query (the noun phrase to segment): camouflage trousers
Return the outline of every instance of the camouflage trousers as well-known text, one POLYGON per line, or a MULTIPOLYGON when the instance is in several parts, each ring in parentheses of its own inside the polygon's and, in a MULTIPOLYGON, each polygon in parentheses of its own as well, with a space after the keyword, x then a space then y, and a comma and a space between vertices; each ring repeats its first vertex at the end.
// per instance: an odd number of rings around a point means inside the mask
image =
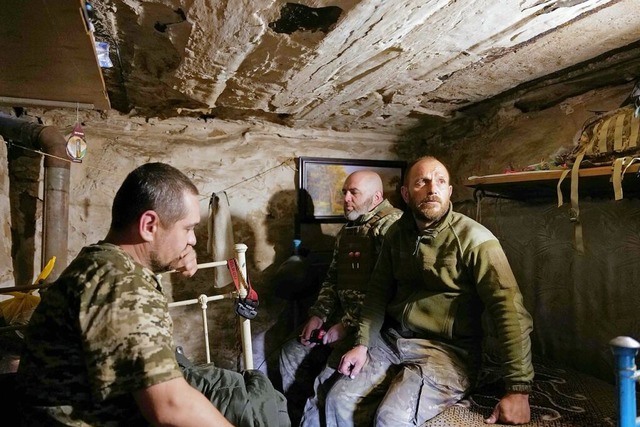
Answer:
POLYGON ((315 400, 308 400, 301 426, 369 426, 392 427, 419 426, 463 398, 470 389, 475 375, 472 368, 470 355, 463 350, 435 341, 413 338, 402 338, 394 331, 385 337, 388 342, 382 341, 369 348, 369 359, 358 376, 352 380, 335 372, 324 371, 318 378, 316 384, 317 391, 315 400))

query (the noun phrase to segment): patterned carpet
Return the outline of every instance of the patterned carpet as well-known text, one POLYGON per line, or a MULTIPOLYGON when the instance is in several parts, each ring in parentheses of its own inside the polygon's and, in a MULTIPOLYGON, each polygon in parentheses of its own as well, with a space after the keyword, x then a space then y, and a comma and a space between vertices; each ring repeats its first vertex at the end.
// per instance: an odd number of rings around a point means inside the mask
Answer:
MULTIPOLYGON (((616 391, 613 385, 590 376, 559 367, 555 364, 548 362, 533 361, 536 374, 533 391, 529 398, 532 412, 531 422, 525 426, 564 427, 588 427, 615 426, 617 417, 616 391)), ((489 416, 503 392, 497 387, 486 386, 423 425, 423 427, 453 427, 486 426, 483 420, 489 416)))

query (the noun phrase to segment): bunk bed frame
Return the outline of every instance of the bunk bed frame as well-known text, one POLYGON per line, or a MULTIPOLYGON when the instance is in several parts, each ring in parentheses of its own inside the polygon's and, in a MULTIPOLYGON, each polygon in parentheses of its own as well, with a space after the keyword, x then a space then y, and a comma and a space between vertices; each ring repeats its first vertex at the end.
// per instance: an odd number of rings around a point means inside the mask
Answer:
MULTIPOLYGON (((248 248, 245 244, 234 244, 235 259, 239 268, 239 272, 241 276, 240 285, 236 291, 222 295, 208 296, 201 294, 198 298, 179 301, 169 303, 169 308, 188 305, 199 304, 202 311, 202 323, 207 364, 211 362, 211 356, 207 316, 207 312, 208 302, 231 298, 235 299, 238 298, 243 299, 247 297, 248 292, 247 285, 246 252, 248 248)), ((243 357, 244 369, 254 369, 250 319, 239 316, 240 335, 243 357)), ((230 260, 225 260, 201 264, 197 264, 199 269, 207 268, 224 267, 228 266, 230 260)))

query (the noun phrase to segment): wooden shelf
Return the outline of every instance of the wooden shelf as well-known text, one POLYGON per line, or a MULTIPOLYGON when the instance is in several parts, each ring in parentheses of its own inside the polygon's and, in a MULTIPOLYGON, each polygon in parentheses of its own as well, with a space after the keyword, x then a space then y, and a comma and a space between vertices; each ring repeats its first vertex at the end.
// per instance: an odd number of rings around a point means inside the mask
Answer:
POLYGON ((65 106, 71 108, 109 109, 110 105, 101 69, 98 63, 93 35, 87 28, 83 12, 84 4, 83 0, 2 0, 2 11, 0 15, 0 39, 3 45, 0 54, 0 104, 14 106, 65 106))
MULTIPOLYGON (((489 194, 493 194, 515 199, 526 199, 557 196, 557 184, 564 170, 548 170, 544 171, 537 171, 519 172, 469 177, 464 185, 489 194)), ((602 197, 613 197, 614 193, 611 178, 612 166, 582 168, 579 172, 579 192, 581 197, 587 196, 602 197)), ((624 195, 627 196, 640 194, 640 179, 639 175, 640 164, 633 164, 627 169, 622 184, 624 195)), ((569 171, 561 186, 565 198, 569 197, 571 174, 569 171)))

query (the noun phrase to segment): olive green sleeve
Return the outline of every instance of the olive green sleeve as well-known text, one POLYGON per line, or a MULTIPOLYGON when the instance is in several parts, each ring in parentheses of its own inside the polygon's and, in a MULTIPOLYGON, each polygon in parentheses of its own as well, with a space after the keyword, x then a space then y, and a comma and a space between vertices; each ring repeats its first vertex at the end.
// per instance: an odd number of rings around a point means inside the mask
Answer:
POLYGON ((392 270, 391 253, 389 245, 383 243, 379 257, 372 274, 368 287, 368 291, 362 308, 358 331, 356 335, 355 345, 364 345, 369 347, 371 344, 380 333, 385 316, 387 302, 389 301, 393 287, 393 277, 392 270))
POLYGON ((531 358, 531 345, 530 336, 533 326, 531 316, 524 307, 522 295, 504 252, 497 240, 489 240, 468 251, 469 261, 476 280, 478 293, 485 306, 491 322, 496 331, 498 350, 501 356, 504 369, 504 378, 507 390, 529 392, 534 374, 531 358))

